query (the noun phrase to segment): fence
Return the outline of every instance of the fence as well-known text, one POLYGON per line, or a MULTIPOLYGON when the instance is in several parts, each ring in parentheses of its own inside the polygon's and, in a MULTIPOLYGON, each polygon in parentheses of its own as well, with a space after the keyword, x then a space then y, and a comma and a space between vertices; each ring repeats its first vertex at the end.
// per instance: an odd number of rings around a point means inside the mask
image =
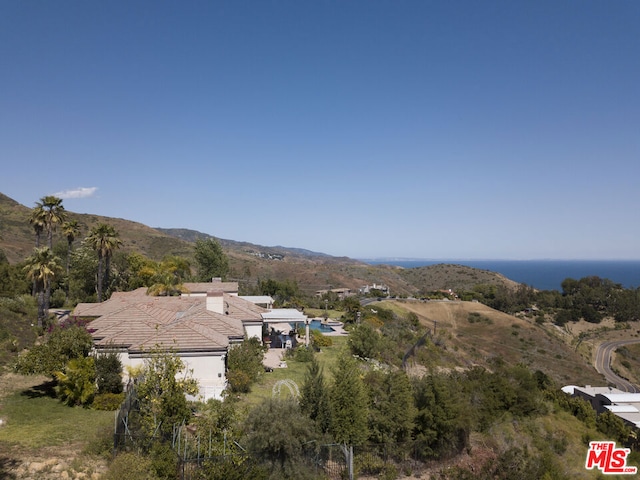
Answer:
POLYGON ((136 390, 132 381, 129 381, 125 389, 125 398, 122 404, 115 414, 114 437, 114 456, 126 441, 127 437, 133 435, 129 428, 129 415, 132 409, 136 408, 137 404, 137 399, 136 390))
MULTIPOLYGON (((169 445, 174 453, 177 467, 177 476, 182 480, 193 480, 202 478, 203 469, 221 472, 226 468, 233 468, 234 472, 250 471, 254 468, 262 467, 273 463, 272 459, 248 451, 235 439, 227 437, 226 433, 207 431, 200 431, 184 424, 173 426, 171 435, 164 438, 142 434, 130 424, 130 414, 136 410, 138 405, 134 384, 128 384, 125 399, 116 415, 114 437, 114 455, 122 451, 134 451, 148 453, 155 442, 159 441, 169 445)), ((349 478, 349 466, 352 466, 356 479, 358 475, 369 476, 377 476, 387 473, 400 472, 404 473, 419 471, 423 465, 416 443, 398 444, 371 444, 356 446, 349 450, 338 444, 322 444, 311 441, 295 461, 307 470, 332 480, 349 478)))

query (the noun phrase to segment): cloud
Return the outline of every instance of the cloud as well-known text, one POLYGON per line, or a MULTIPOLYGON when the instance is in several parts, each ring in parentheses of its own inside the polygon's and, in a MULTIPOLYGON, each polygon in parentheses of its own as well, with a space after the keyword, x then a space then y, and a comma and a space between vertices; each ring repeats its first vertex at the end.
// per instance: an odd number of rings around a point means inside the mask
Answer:
POLYGON ((85 198, 93 196, 98 189, 97 187, 79 187, 79 188, 67 190, 56 193, 53 195, 59 198, 64 199, 85 198))

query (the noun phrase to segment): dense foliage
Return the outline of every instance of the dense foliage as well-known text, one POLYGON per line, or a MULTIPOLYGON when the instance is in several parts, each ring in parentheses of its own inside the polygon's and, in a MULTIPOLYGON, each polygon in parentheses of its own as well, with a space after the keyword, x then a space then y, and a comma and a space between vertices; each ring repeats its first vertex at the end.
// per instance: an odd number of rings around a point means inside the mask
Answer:
POLYGON ((196 395, 198 391, 197 382, 185 368, 183 361, 176 355, 163 349, 157 348, 145 359, 143 371, 137 381, 137 395, 140 405, 138 419, 143 431, 153 436, 159 433, 169 435, 176 426, 188 421, 192 413, 185 395, 196 395))
POLYGON ((231 392, 246 393, 250 391, 251 386, 263 371, 263 365, 262 363, 265 349, 257 338, 251 337, 239 344, 230 346, 227 356, 227 378, 231 392))
POLYGON ((568 322, 583 320, 592 323, 599 323, 606 317, 614 318, 617 322, 640 321, 640 289, 626 289, 610 280, 594 276, 577 279, 567 278, 561 283, 562 291, 550 290, 539 291, 522 284, 516 289, 492 285, 477 285, 473 291, 462 293, 462 299, 476 299, 495 309, 509 313, 519 312, 535 306, 541 314, 549 314, 556 324, 562 325, 568 322))
POLYGON ((83 326, 70 324, 65 326, 52 329, 45 341, 34 346, 19 357, 15 368, 21 374, 42 374, 54 377, 56 372, 63 371, 70 360, 86 357, 89 353, 93 343, 91 336, 83 326))

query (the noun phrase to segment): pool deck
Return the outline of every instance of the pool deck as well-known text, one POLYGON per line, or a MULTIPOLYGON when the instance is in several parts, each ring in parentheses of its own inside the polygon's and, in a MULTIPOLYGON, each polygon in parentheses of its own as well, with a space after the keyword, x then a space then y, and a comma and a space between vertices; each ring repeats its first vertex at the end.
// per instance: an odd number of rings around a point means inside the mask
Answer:
MULTIPOLYGON (((276 368, 286 368, 286 363, 283 358, 286 349, 280 348, 269 348, 265 354, 263 360, 263 364, 265 367, 276 368)), ((329 320, 326 324, 335 330, 332 332, 323 332, 323 335, 332 336, 344 336, 349 334, 343 328, 343 323, 329 320)), ((299 339, 300 344, 304 344, 304 339, 299 339)), ((322 320, 321 318, 316 320, 322 320)))

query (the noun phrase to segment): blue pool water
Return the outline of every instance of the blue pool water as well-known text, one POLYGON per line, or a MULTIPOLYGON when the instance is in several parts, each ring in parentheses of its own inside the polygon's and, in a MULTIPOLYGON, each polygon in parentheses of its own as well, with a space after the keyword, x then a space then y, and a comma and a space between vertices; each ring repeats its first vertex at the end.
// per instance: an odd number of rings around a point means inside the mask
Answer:
MULTIPOLYGON (((331 332, 335 331, 333 328, 327 325, 323 324, 320 320, 315 320, 315 319, 310 322, 310 329, 315 330, 317 330, 324 333, 327 332, 331 332)), ((299 323, 295 323, 295 327, 304 327, 304 324, 299 323)))

